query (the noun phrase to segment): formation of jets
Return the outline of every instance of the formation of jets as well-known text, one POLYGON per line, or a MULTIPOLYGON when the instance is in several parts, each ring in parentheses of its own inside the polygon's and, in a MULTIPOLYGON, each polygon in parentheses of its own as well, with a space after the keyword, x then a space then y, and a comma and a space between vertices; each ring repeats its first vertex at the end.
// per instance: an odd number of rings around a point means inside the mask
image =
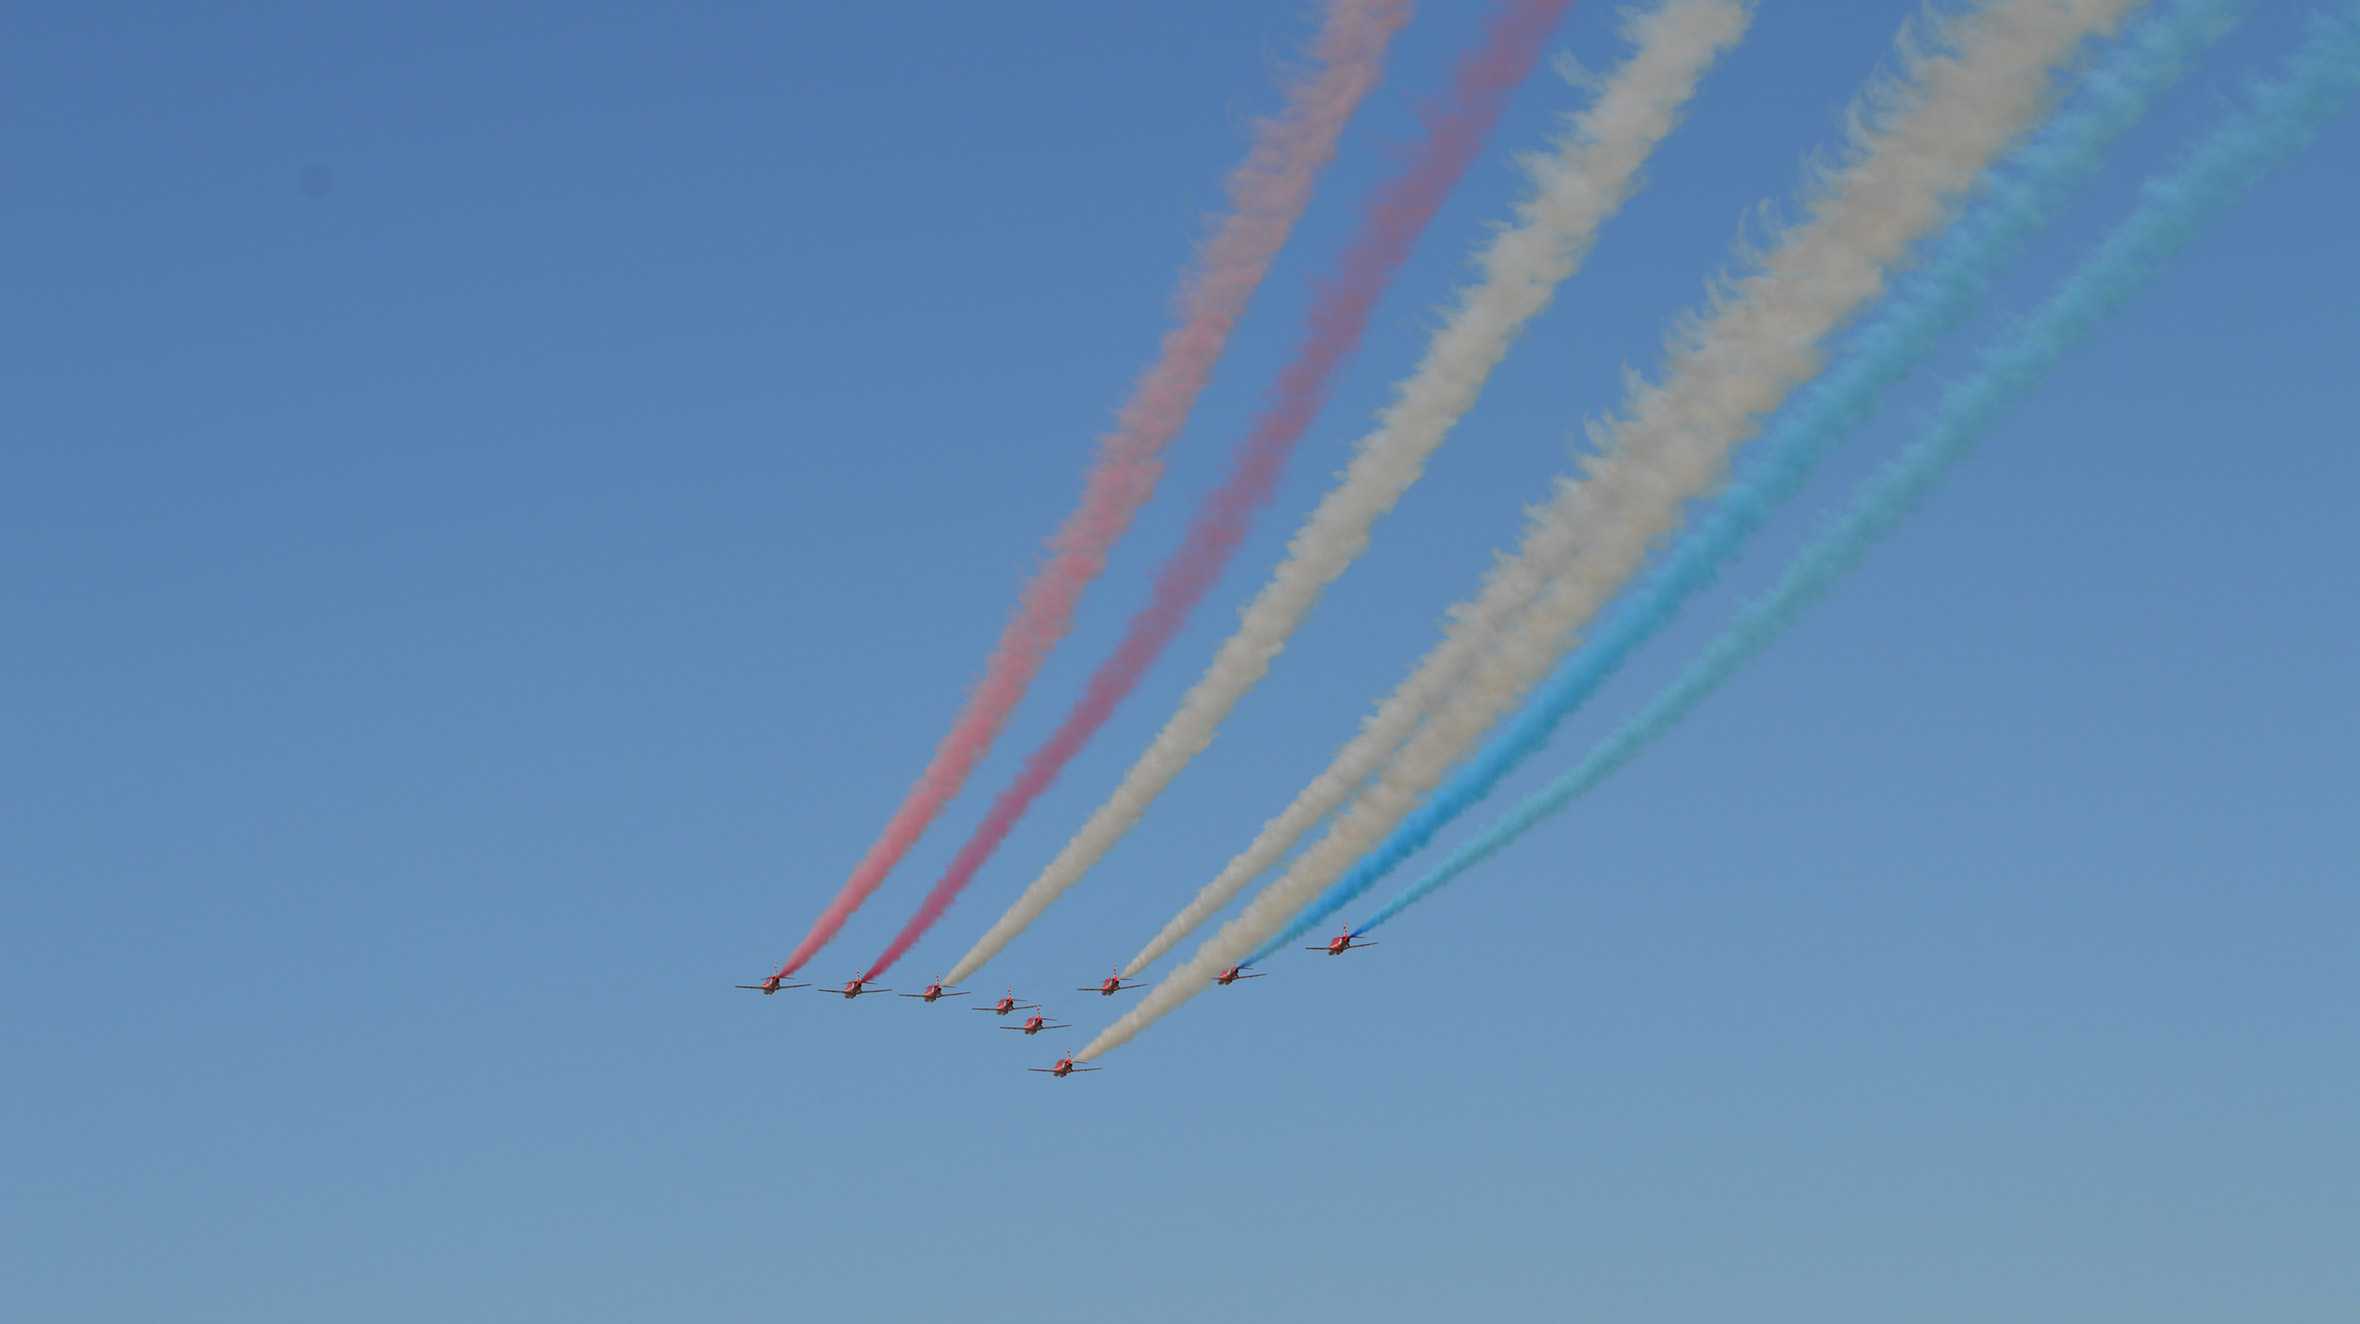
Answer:
MULTIPOLYGON (((969 1009, 1004 1018, 1018 1011, 1034 1012, 1019 1023, 995 1027, 1032 1037, 1043 1031, 1071 1028, 1068 1024, 1050 1022, 1038 1003, 1018 1000, 1011 988, 996 1001, 969 1009)), ((840 986, 816 986, 821 993, 849 1000, 893 990, 869 985, 865 976, 851 979, 840 986)), ((1075 990, 1107 997, 1143 986, 1139 981, 1125 982, 1118 968, 1102 981, 1075 990)), ((919 992, 905 992, 897 995, 930 1004, 945 999, 967 996, 970 991, 932 982, 919 992)), ((1332 956, 1377 944, 1357 940, 1357 935, 1348 931, 1321 945, 1303 949, 1332 956)), ((1030 1067, 1026 1070, 1061 1079, 1076 1073, 1094 1071, 1102 1068, 1077 1064, 1070 1054, 1059 1058, 1051 1067, 1030 1067)), ((770 995, 782 990, 816 987, 807 983, 787 983, 776 973, 757 983, 734 986, 770 995)), ((1250 970, 1242 964, 1229 967, 1214 977, 1212 983, 1225 987, 1242 980, 1264 977, 1267 972, 1250 970)))

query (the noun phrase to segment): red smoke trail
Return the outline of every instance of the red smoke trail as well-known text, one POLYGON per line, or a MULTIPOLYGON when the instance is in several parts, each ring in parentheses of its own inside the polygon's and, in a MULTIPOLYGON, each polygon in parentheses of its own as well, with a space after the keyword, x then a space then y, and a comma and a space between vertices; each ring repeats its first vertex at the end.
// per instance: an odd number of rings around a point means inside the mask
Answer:
POLYGON ((1447 104, 1428 113, 1426 138, 1404 172, 1388 183, 1369 206, 1358 236, 1318 295, 1304 341, 1237 456, 1230 476, 1199 511, 1186 540, 1160 570, 1150 603, 1132 618, 1123 641, 1092 677, 1083 696, 1049 740, 1035 750, 910 920, 867 972, 873 978, 887 969, 941 916, 1033 802, 1114 712, 1225 568, 1259 507, 1267 503, 1285 461, 1321 405, 1334 369, 1356 348, 1375 303, 1496 122, 1511 92, 1531 70, 1546 38, 1572 0, 1506 0, 1494 14, 1486 43, 1458 68, 1447 104))
POLYGON ((1202 250, 1180 300, 1180 318, 1099 448, 1081 503, 1052 540, 1052 559, 1027 586, 988 662, 987 671, 917 782, 838 894, 777 973, 790 976, 837 933, 915 842, 980 761, 1057 641, 1069 630, 1075 606, 1161 475, 1160 453, 1184 422, 1235 324, 1302 211, 1345 123, 1379 78, 1389 41, 1409 17, 1410 0, 1331 0, 1313 51, 1322 68, 1294 83, 1282 114, 1257 126, 1248 158, 1227 180, 1231 212, 1202 250))

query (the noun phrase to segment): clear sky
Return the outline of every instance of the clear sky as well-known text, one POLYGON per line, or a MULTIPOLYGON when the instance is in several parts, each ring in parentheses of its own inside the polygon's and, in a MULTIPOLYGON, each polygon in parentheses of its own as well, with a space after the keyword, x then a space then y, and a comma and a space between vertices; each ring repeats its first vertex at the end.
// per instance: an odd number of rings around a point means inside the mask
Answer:
MULTIPOLYGON (((1786 198, 1915 0, 1774 0, 1451 445, 1213 747, 1110 860, 988 971, 1077 1025, 1029 1043, 951 1005, 734 993, 778 962, 872 838, 955 709, 1165 318, 1171 284, 1310 15, 1298 4, 1109 5, 16 5, 0 61, 8 177, 0 480, 0 1000, 0 1314, 52 1320, 1238 1319, 1400 1321, 1484 1315, 1665 1319, 2348 1318, 2360 1208, 2360 884, 2352 849, 2360 309, 2360 119, 2270 179, 2022 410, 1810 620, 1630 771, 1349 958, 1279 960, 1268 979, 1206 995, 1079 1080, 1026 1075, 1108 1019, 1072 988, 1130 954, 1346 738, 1518 524, 1765 200, 1786 198)), ((983 772, 811 974, 842 979, 872 957, 1119 630, 1291 347, 1308 293, 1484 11, 1428 0, 1216 377, 1158 493, 983 772)), ((1158 726, 1401 374, 1570 90, 1541 75, 1426 237, 1232 574, 1147 683, 890 983, 923 983, 1013 898, 1158 726)), ((1935 387, 2126 212, 2136 185, 2295 43, 2304 4, 2264 0, 1994 292, 1994 306, 1825 471, 1722 589, 1702 600, 1505 792, 1534 787, 1645 698, 1920 419, 1935 387)), ((1593 67, 1619 58, 1611 5, 1582 2, 1554 40, 1593 67)))

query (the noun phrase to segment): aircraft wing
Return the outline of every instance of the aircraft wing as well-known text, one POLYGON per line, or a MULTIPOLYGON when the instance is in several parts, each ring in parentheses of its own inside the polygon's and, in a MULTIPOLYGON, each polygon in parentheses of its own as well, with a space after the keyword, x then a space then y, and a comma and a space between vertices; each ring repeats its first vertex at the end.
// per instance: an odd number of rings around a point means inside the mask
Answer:
POLYGON ((1097 1071, 1103 1068, 1076 1066, 1069 1069, 1071 1072, 1076 1073, 1097 1071))
POLYGON ((1070 1024, 1047 1024, 1040 1028, 1044 1030, 1071 1028, 1070 1024))
POLYGON ((1269 972, 1256 972, 1254 973, 1240 973, 1233 978, 1236 980, 1242 980, 1263 977, 1269 972))
POLYGON ((953 997, 966 996, 969 991, 946 991, 938 996, 946 998, 953 997))

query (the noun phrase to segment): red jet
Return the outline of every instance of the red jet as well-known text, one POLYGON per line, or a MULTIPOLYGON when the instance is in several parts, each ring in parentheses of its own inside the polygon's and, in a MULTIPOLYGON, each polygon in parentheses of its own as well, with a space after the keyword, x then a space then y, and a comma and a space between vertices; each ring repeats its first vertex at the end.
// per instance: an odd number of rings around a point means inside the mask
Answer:
POLYGON ((1126 983, 1122 982, 1119 970, 1097 985, 1081 987, 1077 991, 1098 993, 1103 996, 1111 996, 1117 992, 1141 986, 1139 982, 1126 983))
POLYGON ((891 992, 886 988, 873 988, 867 986, 865 977, 850 979, 839 989, 821 989, 824 995, 839 995, 848 1000, 867 995, 891 992))
POLYGON ((1262 977, 1266 972, 1243 973, 1243 966, 1234 965, 1215 977, 1213 982, 1220 986, 1227 986, 1242 979, 1262 977))
POLYGON ((971 1009, 981 1012, 1004 1016, 1015 1010, 1036 1008, 1038 1004, 1017 1001, 1013 996, 1012 990, 995 1003, 988 1006, 979 1006, 971 1009))
POLYGON ((908 998, 916 998, 930 1004, 942 998, 949 997, 965 996, 967 991, 950 989, 939 983, 928 984, 924 991, 919 993, 903 993, 899 995, 908 998))
POLYGON ((782 983, 783 976, 775 974, 756 984, 739 984, 734 987, 758 991, 766 995, 774 994, 783 988, 792 989, 808 987, 808 984, 798 983, 782 983))
POLYGON ((1052 1075, 1056 1078, 1063 1078, 1074 1073, 1102 1070, 1097 1067, 1077 1066, 1071 1056, 1062 1057, 1050 1068, 1027 1068, 1028 1071, 1052 1075))
POLYGON ((1331 956, 1339 955, 1347 951, 1378 945, 1371 942, 1357 942, 1355 934, 1347 932, 1339 935, 1324 946, 1308 947, 1303 950, 1318 952, 1323 952, 1331 956))
POLYGON ((1045 1015, 1036 1013, 1025 1020, 1021 1025, 996 1027, 1005 1030, 1019 1031, 1029 1037, 1045 1029, 1071 1028, 1070 1025, 1045 1023, 1045 1015))

